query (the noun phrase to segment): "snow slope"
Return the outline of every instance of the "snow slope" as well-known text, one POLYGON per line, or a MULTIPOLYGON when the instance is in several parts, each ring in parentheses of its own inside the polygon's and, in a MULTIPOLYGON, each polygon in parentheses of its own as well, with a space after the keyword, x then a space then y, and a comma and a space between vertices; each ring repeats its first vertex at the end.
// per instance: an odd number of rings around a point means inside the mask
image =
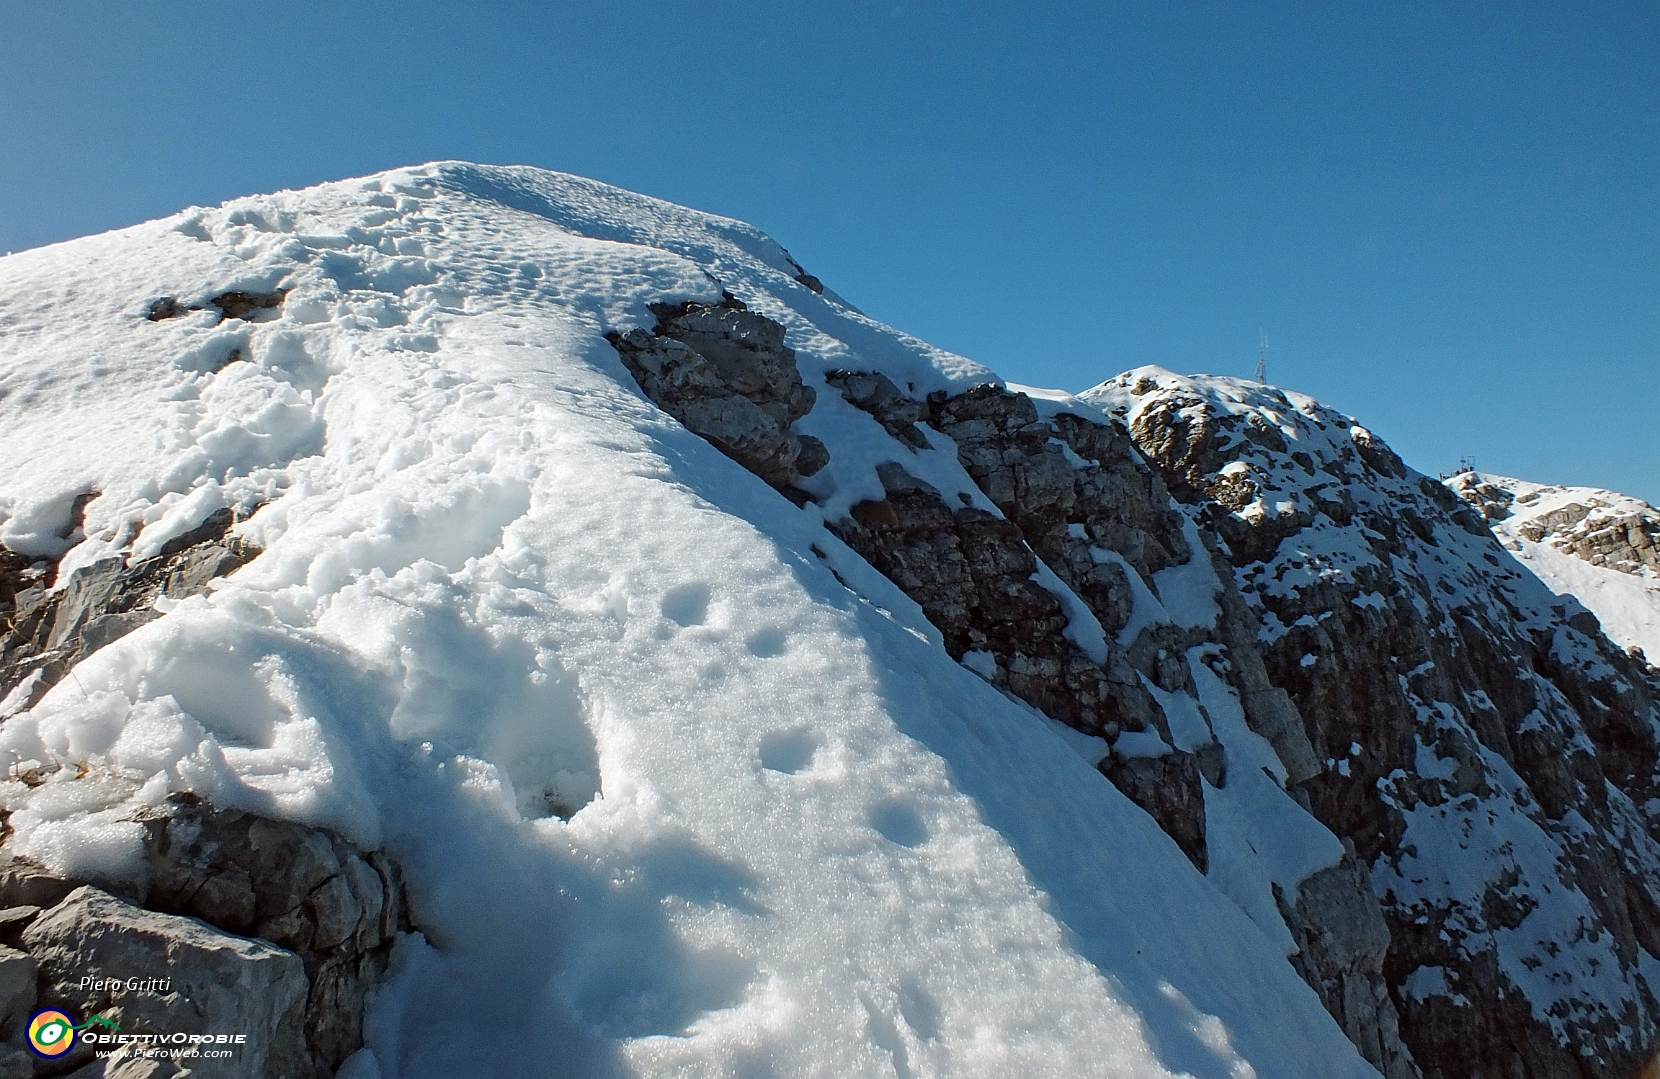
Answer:
MULTIPOLYGON (((114 553, 138 559, 224 505, 257 511, 238 530, 265 553, 233 577, 87 659, 38 704, 0 725, 0 759, 53 772, 42 787, 0 782, 17 849, 57 868, 115 876, 138 871, 132 809, 188 788, 218 803, 329 826, 389 850, 406 868, 422 933, 403 942, 349 1075, 1139 1076, 1324 1077, 1373 1075, 1271 941, 1049 725, 949 659, 917 608, 826 533, 823 515, 882 490, 858 444, 870 420, 823 387, 826 369, 879 369, 913 394, 994 380, 983 368, 896 332, 798 284, 788 254, 750 227, 553 172, 444 163, 236 202, 0 261, 0 543, 81 566, 114 553), (652 323, 648 301, 718 298, 724 288, 785 327, 819 405, 798 427, 831 445, 832 466, 812 480, 825 508, 798 509, 643 399, 603 334, 652 323), (267 321, 220 320, 213 309, 150 323, 152 300, 291 288, 267 321), (72 531, 75 496, 93 492, 82 529, 72 531), (829 551, 850 591, 812 551, 829 551)), ((949 451, 918 453, 940 490, 975 491, 949 451)))
POLYGON ((1586 541, 1598 533, 1616 532, 1623 547, 1629 522, 1646 523, 1651 532, 1660 532, 1660 511, 1639 500, 1603 489, 1536 484, 1521 480, 1471 472, 1453 476, 1448 485, 1470 501, 1496 506, 1491 526, 1502 542, 1556 593, 1575 597, 1596 615, 1606 634, 1623 648, 1640 647, 1651 663, 1660 661, 1660 574, 1651 561, 1614 559, 1617 569, 1606 556, 1593 563, 1597 554, 1586 541))

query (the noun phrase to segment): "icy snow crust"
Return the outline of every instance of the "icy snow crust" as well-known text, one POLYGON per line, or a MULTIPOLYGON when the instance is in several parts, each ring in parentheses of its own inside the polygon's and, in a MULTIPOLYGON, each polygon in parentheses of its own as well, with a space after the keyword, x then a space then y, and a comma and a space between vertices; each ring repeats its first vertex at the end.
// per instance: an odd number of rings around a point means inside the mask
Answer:
MULTIPOLYGON (((801 511, 643 399, 603 334, 654 323, 647 302, 734 295, 784 325, 820 404, 800 427, 828 442, 834 461, 814 492, 849 502, 881 490, 858 446, 874 424, 823 386, 827 368, 879 369, 915 394, 994 380, 989 373, 799 286, 788 254, 750 227, 558 173, 446 163, 249 200, 0 259, 0 542, 43 555, 68 549, 62 573, 117 552, 137 559, 223 505, 258 510, 239 530, 266 552, 236 575, 87 659, 37 706, 0 726, 0 757, 52 773, 38 789, 1 783, 17 848, 57 868, 117 877, 135 870, 134 808, 188 788, 218 803, 327 826, 386 847, 406 868, 422 933, 403 940, 349 1076, 654 1075, 1335 1077, 1372 1074, 1272 943, 1062 737, 946 655, 918 609, 801 511), (292 288, 269 322, 220 321, 212 309, 156 324, 144 319, 152 299, 292 288), (92 491, 83 529, 64 537, 75 495, 92 491)), ((931 484, 979 495, 946 446, 923 452, 931 484)))

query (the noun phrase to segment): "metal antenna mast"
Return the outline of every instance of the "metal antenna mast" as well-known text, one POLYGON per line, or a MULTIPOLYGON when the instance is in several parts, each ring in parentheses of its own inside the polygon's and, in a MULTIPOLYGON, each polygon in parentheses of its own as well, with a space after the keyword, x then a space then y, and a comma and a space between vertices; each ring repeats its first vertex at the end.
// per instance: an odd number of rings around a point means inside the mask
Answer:
POLYGON ((1259 328, 1259 337, 1260 345, 1259 358, 1255 370, 1255 379, 1260 383, 1266 383, 1265 373, 1269 342, 1265 332, 1259 328))

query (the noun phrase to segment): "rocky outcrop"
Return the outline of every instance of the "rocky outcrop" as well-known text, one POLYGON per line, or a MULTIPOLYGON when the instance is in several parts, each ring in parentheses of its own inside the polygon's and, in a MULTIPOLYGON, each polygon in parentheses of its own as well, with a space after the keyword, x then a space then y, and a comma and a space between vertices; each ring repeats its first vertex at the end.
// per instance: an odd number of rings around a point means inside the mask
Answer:
MULTIPOLYGON (((0 868, 0 982, 0 1003, 15 997, 7 1017, 22 1007, 11 983, 30 984, 27 998, 68 1006, 79 1016, 102 1015, 128 1033, 185 1030, 206 1024, 250 1034, 250 1049, 216 1071, 203 1061, 190 1074, 329 1076, 361 1045, 366 993, 385 972, 393 940, 409 923, 402 881, 394 865, 380 852, 365 852, 333 832, 212 807, 184 793, 141 814, 147 873, 139 879, 69 881, 25 860, 9 858, 0 868), (151 1013, 137 997, 71 988, 119 969, 129 977, 172 977, 182 987, 151 1013)), ((114 556, 77 569, 60 583, 56 559, 28 559, 0 548, 0 611, 6 617, 0 693, 14 712, 30 707, 81 659, 162 614, 158 601, 193 596, 260 553, 231 532, 241 514, 224 508, 135 564, 114 556)), ((134 1058, 126 1064, 88 1064, 139 1074, 162 1063, 134 1058)), ((13 1018, 0 1018, 0 1037, 21 1038, 13 1018)), ((90 494, 76 503, 75 529, 90 494)))
MULTIPOLYGON (((902 462, 886 462, 876 469, 886 497, 852 505, 849 517, 826 526, 916 601, 943 636, 947 651, 1017 698, 1079 729, 1111 741, 1121 734, 1153 732, 1164 747, 1159 756, 1111 755, 1101 763, 1104 773, 1157 820, 1201 870, 1207 864, 1199 755, 1170 747, 1172 732, 1145 680, 1167 689, 1192 687, 1179 653, 1186 640, 1166 626, 1145 629, 1126 649, 1102 643, 1104 654, 1092 657, 1067 632, 1074 617, 1056 591, 1041 584, 1040 559, 1078 596, 1105 632, 1116 632, 1128 622, 1133 604, 1125 568, 1105 552, 1129 551, 1134 569, 1149 573, 1192 557, 1159 478, 1136 460, 1124 433, 1070 416, 1042 422, 1029 398, 991 385, 915 401, 879 372, 831 371, 825 380, 911 452, 931 446, 919 424, 926 422, 955 441, 960 460, 1004 516, 970 505, 951 505, 937 489, 907 472, 902 462), (1097 458, 1085 465, 1070 443, 1097 458)), ((1209 742, 1215 766, 1210 779, 1221 782, 1220 748, 1209 742)))
MULTIPOLYGON (((942 634, 947 651, 1007 692, 1055 718, 1111 742, 1123 734, 1150 735, 1160 749, 1106 754, 1101 770, 1154 817, 1201 870, 1207 865, 1201 774, 1220 785, 1225 771, 1220 748, 1207 734, 1195 744, 1179 746, 1153 690, 1192 691, 1183 656, 1188 637, 1168 624, 1146 626, 1127 643, 1104 637, 1093 655, 1080 645, 1074 619, 1096 619, 1096 634, 1115 634, 1129 622, 1134 603, 1127 573, 1148 574, 1208 553, 1191 551, 1159 477, 1137 460, 1124 431, 1069 415, 1041 420, 1030 398, 990 385, 916 401, 879 372, 827 372, 826 383, 878 422, 906 453, 929 449, 924 423, 954 440, 959 460, 1003 515, 967 503, 954 505, 897 459, 877 466, 885 497, 854 504, 849 515, 826 526, 916 601, 942 634)), ((647 394, 674 415, 698 415, 699 394, 719 402, 737 391, 778 401, 799 397, 793 354, 768 367, 705 368, 707 379, 726 380, 716 388, 687 380, 673 390, 653 371, 640 372, 647 344, 689 336, 673 324, 687 305, 659 305, 659 326, 649 337, 638 330, 611 338, 647 394), (770 390, 733 379, 767 378, 770 390)), ((726 451, 768 481, 769 456, 759 462, 726 451)), ((753 330, 756 339, 782 342, 782 326, 753 330)), ((748 327, 768 321, 743 311, 748 327)))
POLYGON ((679 421, 774 487, 802 502, 806 496, 795 493, 795 481, 818 472, 829 458, 822 442, 789 429, 813 407, 815 392, 803 383, 780 324, 747 310, 744 304, 729 295, 718 304, 681 303, 652 305, 658 322, 653 331, 637 329, 608 337, 647 396, 679 421))
POLYGON ((232 290, 215 295, 204 304, 181 304, 175 296, 162 297, 151 304, 146 316, 148 321, 157 322, 204 310, 206 305, 218 309, 221 322, 233 318, 248 321, 259 321, 281 308, 291 289, 279 289, 267 292, 232 290))
POLYGON ((1452 476, 1447 485, 1492 523, 1505 523, 1501 531, 1573 556, 1593 565, 1632 575, 1660 576, 1660 511, 1639 500, 1608 491, 1535 484, 1468 471, 1452 476))
MULTIPOLYGON (((1148 511, 1145 500, 1124 498, 1125 484, 1108 481, 1098 467, 1075 473, 1055 427, 1040 420, 1029 398, 992 386, 977 387, 953 398, 938 394, 923 402, 907 399, 880 373, 834 372, 829 379, 853 405, 871 413, 888 432, 914 450, 929 445, 916 424, 923 420, 955 441, 959 460, 1004 515, 1002 519, 971 507, 948 508, 935 490, 908 476, 898 462, 878 467, 888 498, 854 506, 851 522, 832 523, 840 536, 922 605, 956 659, 971 651, 988 653, 995 670, 989 678, 1024 700, 1084 731, 1110 738, 1122 731, 1156 730, 1164 718, 1125 651, 1110 647, 1104 660, 1093 660, 1063 634, 1070 621, 1058 596, 1034 581, 1039 558, 1085 603, 1104 631, 1113 634, 1127 623, 1132 606, 1130 585, 1120 564, 1099 554, 1122 547, 1160 567, 1188 557, 1177 516, 1148 511), (973 553, 963 574, 948 571, 934 548, 953 546, 950 532, 959 533, 954 548, 973 553), (1157 539, 1136 525, 1153 518, 1157 539), (914 503, 917 490, 926 489, 925 505, 914 503)), ((1162 678, 1179 684, 1184 676, 1166 664, 1162 678)), ((1160 482, 1144 469, 1138 478, 1143 486, 1160 482)), ((1162 677, 1157 663, 1144 663, 1149 677, 1162 677)), ((1073 433, 1087 444, 1089 432, 1080 424, 1073 433)))
POLYGON ((5 631, 0 636, 0 699, 13 714, 31 707, 81 659, 162 614, 155 604, 159 598, 180 599, 206 591, 214 579, 229 574, 259 555, 258 549, 230 533, 240 514, 226 507, 210 515, 196 527, 166 542, 156 554, 130 566, 118 555, 75 570, 59 588, 56 559, 31 559, 0 547, 0 617, 5 631))
MULTIPOLYGON (((1130 690, 1143 694, 1134 671, 1125 667, 1114 686, 1107 671, 1062 634, 1070 621, 1059 598, 1036 582, 1037 560, 1014 523, 975 507, 949 507, 936 489, 906 473, 899 464, 885 464, 878 470, 887 497, 854 505, 851 520, 831 523, 832 531, 921 605, 929 619, 945 636, 946 650, 959 659, 972 652, 984 657, 989 679, 1029 703, 1090 733, 1114 738, 1124 726, 1111 702, 1130 690)), ((1150 723, 1155 713, 1148 709, 1142 715, 1150 723)))
POLYGON ((1323 1004, 1361 1051, 1388 1079, 1408 1079, 1421 1074, 1401 1041, 1398 1014, 1382 971, 1391 940, 1389 928, 1380 911, 1365 867, 1356 857, 1352 842, 1347 842, 1344 859, 1337 865, 1316 872, 1287 892, 1276 888, 1276 901, 1298 947, 1290 962, 1320 996, 1323 1004))
POLYGON ((889 378, 879 373, 837 370, 826 373, 826 382, 839 391, 849 403, 872 416, 889 435, 913 449, 927 449, 930 443, 918 425, 927 411, 927 404, 905 396, 889 378))
POLYGON ((1236 380, 1202 380, 1135 371, 1083 396, 1125 420, 1139 447, 1195 517, 1213 531, 1258 625, 1258 647, 1271 683, 1289 691, 1322 767, 1297 785, 1314 814, 1355 849, 1354 863, 1318 873, 1280 901, 1301 948, 1293 961, 1363 1049, 1372 1024, 1347 1021, 1354 1004, 1376 1000, 1379 974, 1399 1015, 1399 1035, 1427 1076, 1620 1077, 1637 1073, 1660 1039, 1660 1007, 1643 971, 1660 922, 1660 845, 1656 845, 1656 685, 1650 674, 1599 634, 1595 619, 1553 596, 1510 558, 1485 527, 1507 509, 1496 499, 1470 498, 1479 515, 1441 484, 1412 472, 1374 435, 1310 399, 1236 380), (1360 901, 1366 876, 1388 937, 1385 950, 1360 901))
POLYGON ((129 1034, 247 1034, 246 1047, 227 1060, 191 1063, 190 1075, 263 1075, 310 1079, 331 1076, 362 1043, 367 992, 385 973, 393 941, 410 926, 404 887, 396 867, 380 852, 365 852, 333 832, 208 806, 193 796, 181 795, 144 813, 146 877, 84 884, 62 878, 29 861, 10 857, 0 871, 0 1036, 20 1045, 21 1022, 37 1004, 65 1007, 84 1022, 100 1016, 100 1029, 129 1034))
POLYGON ((929 422, 956 443, 958 459, 983 492, 1019 525, 1041 556, 1088 599, 1093 609, 1105 612, 1104 627, 1116 632, 1130 614, 1129 590, 1123 572, 1102 572, 1103 562, 1089 555, 1091 547, 1117 553, 1145 578, 1165 568, 1186 563, 1192 554, 1183 532, 1183 519, 1172 507, 1162 479, 1140 461, 1124 429, 1063 412, 1042 419, 1029 396, 986 384, 954 396, 930 399, 929 422))
POLYGON ((303 1011, 304 1042, 319 1074, 329 1075, 362 1044, 363 1011, 367 992, 384 974, 395 935, 409 928, 407 901, 398 868, 380 851, 362 851, 335 833, 229 810, 215 810, 191 796, 178 796, 163 810, 144 815, 151 878, 145 901, 153 909, 191 915, 228 931, 271 941, 300 958, 308 990, 303 1011))
MULTIPOLYGON (((38 965, 40 1001, 65 1009, 74 1017, 100 1017, 122 1034, 158 1037, 177 1033, 246 1035, 231 1058, 190 1060, 189 1071, 194 1077, 316 1074, 306 1056, 301 1020, 308 987, 299 957, 263 942, 229 935, 193 919, 146 910, 85 885, 35 920, 23 934, 23 944, 38 965)), ((110 1029, 99 1025, 72 1051, 75 1060, 91 1057, 96 1038, 110 1029)))
POLYGON ((1116 752, 1103 758, 1098 767, 1113 784, 1152 817, 1202 873, 1208 869, 1208 849, 1206 843, 1204 802, 1199 755, 1180 751, 1172 751, 1153 756, 1134 756, 1116 752))

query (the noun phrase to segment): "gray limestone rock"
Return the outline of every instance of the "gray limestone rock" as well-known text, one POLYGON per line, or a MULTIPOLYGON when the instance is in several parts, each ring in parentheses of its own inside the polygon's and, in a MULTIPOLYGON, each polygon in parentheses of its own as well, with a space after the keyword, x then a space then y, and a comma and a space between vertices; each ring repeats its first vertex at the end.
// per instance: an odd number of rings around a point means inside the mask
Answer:
POLYGON ((0 1079, 31 1079, 35 1074, 35 1057, 27 1051, 12 1045, 0 1044, 0 1079))
POLYGON ((367 991, 384 975, 395 936, 409 924, 402 881, 393 864, 378 852, 365 853, 332 832, 211 807, 189 796, 176 796, 166 807, 141 819, 148 831, 146 849, 152 872, 146 903, 153 908, 195 916, 230 931, 263 938, 295 953, 302 960, 311 991, 304 1012, 304 1044, 322 1072, 330 1075, 361 1043, 367 991))
POLYGON ((904 395, 886 375, 868 372, 833 371, 826 374, 826 381, 841 392, 846 401, 875 418, 886 432, 913 449, 926 449, 928 440, 917 425, 924 413, 923 404, 904 395))
POLYGON ((196 920, 147 910, 85 885, 34 922, 24 934, 24 944, 39 963, 45 999, 65 1004, 80 1016, 102 1015, 118 1023, 123 1034, 246 1034, 233 1059, 202 1059, 191 1068, 196 1076, 292 1075, 297 1077, 313 1075, 304 1044, 303 1017, 308 985, 300 957, 261 941, 231 936, 196 920), (96 979, 164 979, 166 984, 151 990, 111 989, 96 979))
POLYGON ((42 907, 28 905, 12 907, 0 907, 0 944, 15 948, 20 946, 21 935, 30 923, 42 913, 42 907))
POLYGON ((996 666, 995 683, 1047 713, 1090 733, 1156 727, 1164 717, 1126 662, 1103 668, 1062 634, 1068 621, 1059 599, 1032 580, 1037 563, 1017 524, 974 507, 950 507, 936 489, 891 464, 878 470, 887 498, 853 506, 852 518, 829 525, 838 536, 915 600, 944 637, 947 651, 956 659, 971 651, 992 653, 996 666))
MULTIPOLYGON (((149 879, 132 894, 107 898, 119 910, 140 912, 117 922, 116 936, 126 933, 132 918, 153 914, 156 920, 140 920, 151 944, 168 955, 199 942, 192 927, 222 934, 291 959, 301 976, 295 1020, 285 1028, 280 1074, 303 1079, 332 1075, 363 1043, 363 1022, 368 992, 384 976, 395 938, 410 926, 404 887, 396 867, 380 852, 365 852, 334 833, 230 810, 218 810, 189 795, 180 795, 138 817, 145 828, 149 879), (181 946, 158 939, 174 930, 185 933, 181 946)), ((0 906, 0 923, 25 955, 0 946, 0 1036, 9 1016, 32 1005, 37 959, 49 984, 71 982, 59 942, 65 910, 92 890, 56 877, 32 862, 12 857, 0 864, 0 903, 32 901, 40 905, 0 906), (8 1004, 7 979, 27 964, 28 1004, 8 1004), (50 966, 41 947, 54 947, 50 966)), ((77 996, 59 987, 53 1000, 85 1007, 122 1006, 125 999, 77 996)), ((217 1011, 222 1001, 204 997, 202 1016, 217 1023, 236 1016, 217 1011)), ((147 1067, 135 1059, 128 1068, 147 1067)), ((127 977, 150 976, 134 970, 127 977)))
POLYGON ((608 337, 647 397, 675 418, 774 487, 794 497, 793 483, 820 470, 829 458, 820 440, 791 431, 791 425, 810 411, 817 395, 802 382, 792 350, 783 344, 784 328, 729 297, 714 306, 694 303, 652 305, 659 322, 653 331, 637 329, 608 337))
MULTIPOLYGON (((41 909, 55 906, 76 886, 58 877, 39 864, 7 853, 0 853, 0 905, 14 910, 23 909, 33 910, 37 915, 41 909)), ((12 914, 8 920, 24 918, 24 914, 12 914)))
POLYGON ((1275 685, 1242 693, 1242 704, 1250 727, 1270 742, 1287 771, 1287 783, 1300 783, 1319 774, 1323 769, 1315 755, 1295 703, 1284 689, 1275 685))
POLYGON ((1298 949, 1291 962, 1303 978, 1318 992, 1324 1005, 1368 1060, 1388 1079, 1417 1079, 1422 1074, 1400 1041, 1398 1014, 1382 971, 1390 940, 1389 928, 1378 908, 1365 867, 1355 859, 1351 843, 1341 864, 1317 872, 1297 885, 1290 896, 1275 888, 1279 907, 1298 949))
POLYGON ((167 542, 155 556, 130 566, 120 557, 110 557, 75 570, 61 589, 47 591, 56 581, 57 564, 50 560, 30 562, 0 546, 0 700, 29 680, 26 698, 8 707, 13 712, 31 707, 81 659, 160 616, 153 604, 162 595, 177 599, 206 591, 213 579, 229 574, 258 555, 258 549, 229 535, 238 514, 229 508, 218 510, 193 529, 167 542))
POLYGON ((892 381, 878 374, 836 371, 828 381, 906 445, 927 444, 916 425, 924 421, 954 439, 963 466, 1004 514, 1004 520, 968 507, 949 507, 934 490, 910 479, 896 463, 878 469, 887 498, 853 507, 852 520, 830 524, 840 537, 920 603, 956 658, 970 651, 992 653, 996 684, 1052 716, 1092 734, 1167 729, 1162 711, 1141 680, 1186 683, 1174 641, 1149 636, 1126 651, 1111 647, 1105 663, 1093 662, 1062 634, 1067 622, 1058 600, 1030 581, 1039 556, 1089 607, 1109 634, 1126 623, 1133 605, 1127 572, 1148 573, 1189 558, 1180 517, 1171 510, 1158 477, 1136 461, 1125 433, 1064 415, 1042 422, 1029 398, 994 386, 981 386, 952 397, 937 394, 921 402, 906 398, 892 381))
POLYGON ((34 1009, 37 997, 36 982, 38 965, 31 955, 13 948, 0 946, 0 1038, 11 1038, 22 1029, 34 1009))
POLYGON ((1161 757, 1125 757, 1115 753, 1103 759, 1097 766, 1116 787, 1151 816, 1171 838, 1202 874, 1208 867, 1200 760, 1196 754, 1174 750, 1161 757))

